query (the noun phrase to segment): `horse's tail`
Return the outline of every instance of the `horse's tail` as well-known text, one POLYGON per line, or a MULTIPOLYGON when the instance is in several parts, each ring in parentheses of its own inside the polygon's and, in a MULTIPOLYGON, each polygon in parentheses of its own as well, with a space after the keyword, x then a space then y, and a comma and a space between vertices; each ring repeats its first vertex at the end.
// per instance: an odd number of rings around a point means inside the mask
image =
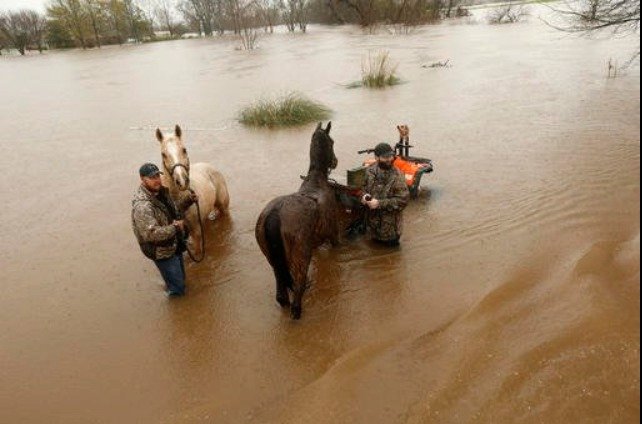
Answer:
POLYGON ((293 289, 293 280, 289 268, 283 238, 281 232, 281 220, 279 214, 279 209, 276 208, 269 212, 265 220, 264 228, 267 247, 270 262, 274 268, 277 279, 286 284, 288 288, 293 289))

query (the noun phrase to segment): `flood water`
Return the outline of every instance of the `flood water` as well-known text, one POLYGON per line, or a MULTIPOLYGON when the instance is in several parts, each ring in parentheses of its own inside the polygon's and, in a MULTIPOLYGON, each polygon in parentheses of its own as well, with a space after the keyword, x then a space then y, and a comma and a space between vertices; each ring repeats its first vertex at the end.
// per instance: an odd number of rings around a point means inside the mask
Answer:
POLYGON ((3 287, 0 304, 0 423, 377 423, 632 423, 640 420, 640 114, 639 67, 635 66, 615 79, 606 78, 609 57, 624 62, 638 45, 634 38, 588 39, 558 33, 533 17, 529 23, 501 27, 461 22, 420 29, 411 35, 366 35, 356 28, 312 27, 308 36, 279 34, 261 40, 260 49, 250 53, 235 50, 236 42, 229 39, 194 40, 0 59, 0 187, 4 200, 0 222, 0 259, 3 287), (273 197, 295 191, 307 166, 309 140, 315 126, 275 131, 245 129, 234 120, 238 110, 258 98, 296 90, 331 107, 340 175, 363 159, 355 152, 383 141, 396 141, 395 124, 408 123, 417 155, 433 158, 437 171, 424 181, 424 194, 407 209, 402 250, 385 250, 361 241, 318 252, 311 268, 312 286, 305 299, 303 320, 295 323, 275 305, 273 276, 254 239, 254 224, 262 208, 273 197), (168 301, 157 269, 141 255, 130 228, 130 201, 138 183, 137 170, 142 162, 161 160, 153 129, 182 124, 192 162, 209 161, 226 175, 232 196, 231 220, 216 223, 209 231, 206 262, 188 265, 188 297, 168 301), (362 57, 381 48, 389 51, 405 84, 381 92, 343 87, 360 77, 362 57), (427 69, 421 66, 450 58, 450 69, 427 69))

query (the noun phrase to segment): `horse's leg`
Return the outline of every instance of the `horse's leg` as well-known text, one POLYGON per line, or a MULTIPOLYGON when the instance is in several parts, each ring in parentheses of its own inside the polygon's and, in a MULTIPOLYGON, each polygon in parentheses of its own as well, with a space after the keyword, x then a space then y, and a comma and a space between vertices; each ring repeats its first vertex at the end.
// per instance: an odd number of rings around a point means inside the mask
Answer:
MULTIPOLYGON (((214 192, 213 193, 213 200, 211 206, 211 210, 208 215, 207 217, 209 221, 214 221, 219 218, 222 214, 221 210, 218 206, 218 199, 219 193, 217 189, 213 188, 214 192)), ((216 187, 215 184, 214 187, 216 187)))
POLYGON ((278 209, 273 209, 268 212, 264 211, 261 215, 257 223, 255 235, 261 250, 268 260, 274 272, 276 284, 276 300, 283 308, 291 306, 288 288, 292 286, 292 280, 288 266, 288 261, 285 252, 284 241, 281 234, 281 224, 279 216, 278 209))
POLYGON ((229 209, 230 197, 227 185, 225 179, 222 174, 217 171, 212 170, 210 173, 210 180, 212 185, 215 192, 214 199, 214 203, 213 207, 218 215, 227 215, 229 209))
POLYGON ((219 210, 222 215, 227 215, 229 210, 230 198, 229 192, 227 186, 225 182, 221 176, 221 180, 218 185, 217 190, 216 197, 215 208, 219 210))
POLYGON ((221 214, 220 210, 218 208, 214 207, 212 211, 208 214, 208 219, 211 221, 215 221, 221 214))
POLYGON ((214 197, 214 201, 213 208, 208 217, 212 221, 213 221, 222 216, 228 215, 229 209, 229 203, 230 203, 228 190, 224 181, 220 181, 217 185, 216 192, 214 197))
POLYGON ((273 267, 276 281, 276 300, 282 308, 286 308, 291 306, 290 296, 288 290, 288 284, 286 280, 285 282, 277 269, 273 267))
POLYGON ((303 248, 303 251, 299 251, 296 258, 290 268, 291 274, 294 281, 293 294, 293 302, 291 306, 291 317, 295 320, 300 320, 302 313, 302 305, 303 297, 308 285, 308 270, 311 262, 312 252, 310 248, 303 248))

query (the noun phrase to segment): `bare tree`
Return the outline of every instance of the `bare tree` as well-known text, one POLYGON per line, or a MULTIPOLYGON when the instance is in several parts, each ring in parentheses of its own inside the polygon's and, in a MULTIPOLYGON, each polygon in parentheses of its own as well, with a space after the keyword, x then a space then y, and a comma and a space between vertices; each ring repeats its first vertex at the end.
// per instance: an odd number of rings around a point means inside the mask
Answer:
MULTIPOLYGON (((8 49, 10 43, 9 41, 1 30, 0 31, 0 57, 2 54, 2 50, 4 49, 8 49)), ((2 18, 0 16, 0 23, 2 18)))
POLYGON ((239 33, 239 37, 241 41, 241 46, 243 50, 253 50, 256 48, 259 37, 258 33, 255 28, 247 27, 243 27, 239 33))
POLYGON ((135 0, 135 3, 138 8, 138 15, 139 19, 147 24, 148 29, 147 34, 149 35, 153 35, 153 30, 155 26, 157 16, 155 12, 155 0, 135 0))
POLYGON ((569 32, 593 32, 606 29, 609 29, 617 33, 636 33, 640 28, 640 0, 582 0, 575 3, 566 3, 566 8, 552 8, 558 13, 567 18, 565 25, 551 25, 561 30, 569 32))
POLYGON ((281 2, 282 13, 283 19, 287 28, 289 32, 294 32, 296 29, 296 0, 285 0, 281 2))
MULTIPOLYGON (((561 25, 553 25, 547 22, 551 26, 562 31, 583 34, 590 34, 601 31, 611 31, 615 34, 637 34, 640 29, 640 0, 581 0, 573 4, 567 3, 565 9, 551 8, 563 16, 566 22, 561 25)), ((609 62, 609 77, 615 71, 616 77, 618 69, 624 70, 636 62, 640 57, 640 49, 639 38, 637 38, 637 49, 623 66, 619 68, 609 62)))
POLYGON ((319 0, 321 1, 325 1, 325 3, 335 21, 339 23, 339 24, 343 24, 347 23, 347 21, 343 14, 342 14, 340 10, 339 3, 337 0, 319 0))
POLYGON ((401 24, 408 28, 416 27, 416 26, 440 20, 444 5, 442 0, 405 0, 398 5, 393 4, 393 9, 387 14, 393 17, 393 22, 397 24, 401 24))
POLYGON ((139 11, 136 4, 131 0, 124 0, 125 11, 130 29, 130 34, 136 42, 142 42, 142 37, 139 31, 138 24, 137 26, 135 22, 138 17, 139 11))
POLYGON ((99 49, 101 46, 101 33, 104 17, 105 10, 104 9, 104 4, 98 0, 84 0, 84 4, 85 10, 93 31, 95 44, 99 49))
POLYGON ((516 4, 511 1, 510 2, 502 6, 497 7, 490 12, 487 18, 490 23, 495 25, 517 23, 527 16, 529 12, 527 7, 521 4, 516 4))
POLYGON ((256 48, 259 37, 257 29, 261 27, 261 14, 260 9, 254 0, 234 0, 233 22, 235 26, 235 30, 240 39, 243 50, 253 50, 256 48), (236 30, 238 24, 238 33, 236 30))
POLYGON ((39 13, 33 10, 28 10, 24 15, 26 25, 29 29, 30 37, 30 43, 36 47, 41 54, 45 47, 45 38, 47 30, 47 21, 45 17, 39 13))
POLYGON ((278 1, 274 0, 256 0, 255 3, 258 10, 260 14, 265 28, 265 32, 274 33, 274 27, 278 24, 279 20, 281 7, 278 1))
POLYGON ((235 35, 240 35, 243 30, 248 28, 250 24, 247 14, 250 0, 225 0, 225 4, 224 13, 229 26, 231 27, 235 35))
POLYGON ((161 28, 167 30, 172 38, 175 36, 177 24, 175 16, 175 6, 173 0, 154 0, 154 13, 160 23, 161 28))
POLYGON ((307 32, 307 28, 310 21, 310 14, 311 2, 308 0, 286 0, 281 2, 282 13, 286 26, 290 32, 296 31, 297 27, 303 32, 307 32))
POLYGON ((460 0, 447 0, 447 6, 446 11, 445 13, 447 18, 451 18, 454 10, 456 10, 460 5, 460 0))
POLYGON ((23 24, 20 17, 20 13, 14 12, 8 12, 0 15, 0 32, 10 48, 12 47, 19 51, 20 55, 25 55, 27 46, 29 41, 27 28, 23 24))
POLYGON ((9 46, 15 48, 21 55, 25 55, 28 48, 33 44, 37 44, 40 51, 42 50, 44 28, 43 19, 37 12, 29 10, 22 10, 17 12, 8 12, 0 15, 0 32, 9 46))
POLYGON ((340 5, 344 5, 356 12, 359 18, 360 25, 367 27, 376 23, 379 19, 379 15, 377 9, 377 0, 331 0, 340 5))
MULTIPOLYGON (((381 24, 393 24, 398 31, 407 32, 413 27, 441 20, 444 9, 448 6, 445 0, 309 0, 318 3, 323 1, 328 12, 337 21, 341 23, 351 22, 357 23, 366 28, 375 28, 381 24)), ((459 0, 451 0, 451 6, 453 9, 459 0)), ((316 11, 318 15, 318 8, 314 7, 316 11)))
POLYGON ((203 34, 200 20, 197 12, 194 7, 192 2, 188 0, 184 0, 178 4, 177 9, 190 31, 197 32, 201 35, 203 34))
MULTIPOLYGON (((211 36, 214 32, 214 16, 217 5, 213 0, 188 0, 180 7, 185 17, 186 12, 197 20, 199 24, 199 33, 202 33, 206 36, 211 36)), ((218 2, 223 0, 217 0, 218 2)))
POLYGON ((307 32, 307 28, 310 22, 310 12, 311 4, 309 0, 296 0, 297 6, 297 23, 301 31, 305 33, 307 32))

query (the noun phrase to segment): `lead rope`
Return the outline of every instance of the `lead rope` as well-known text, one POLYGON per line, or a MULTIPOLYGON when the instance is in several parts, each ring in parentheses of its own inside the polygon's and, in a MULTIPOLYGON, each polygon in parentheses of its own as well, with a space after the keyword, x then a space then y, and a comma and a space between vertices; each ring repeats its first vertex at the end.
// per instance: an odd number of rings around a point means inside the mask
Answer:
MULTIPOLYGON (((198 220, 201 232, 201 259, 196 259, 191 251, 190 251, 188 246, 186 244, 186 249, 189 256, 194 262, 199 263, 203 261, 205 257, 205 233, 202 220, 200 205, 198 201, 196 201, 197 215, 198 220)), ((180 167, 183 168, 189 175, 189 168, 185 165, 180 163, 176 163, 171 169, 168 169, 170 174, 172 177, 176 169, 180 167)), ((194 196, 196 194, 193 189, 189 188, 190 193, 194 196)), ((167 168, 166 164, 165 166, 166 170, 167 168)))
MULTIPOLYGON (((196 204, 198 221, 199 223, 201 235, 201 257, 197 260, 194 255, 190 250, 186 244, 186 249, 189 256, 195 263, 199 263, 203 261, 205 257, 205 233, 202 220, 200 205, 198 200, 194 203, 196 204)), ((189 190, 192 195, 196 194, 193 189, 190 188, 189 190)))

